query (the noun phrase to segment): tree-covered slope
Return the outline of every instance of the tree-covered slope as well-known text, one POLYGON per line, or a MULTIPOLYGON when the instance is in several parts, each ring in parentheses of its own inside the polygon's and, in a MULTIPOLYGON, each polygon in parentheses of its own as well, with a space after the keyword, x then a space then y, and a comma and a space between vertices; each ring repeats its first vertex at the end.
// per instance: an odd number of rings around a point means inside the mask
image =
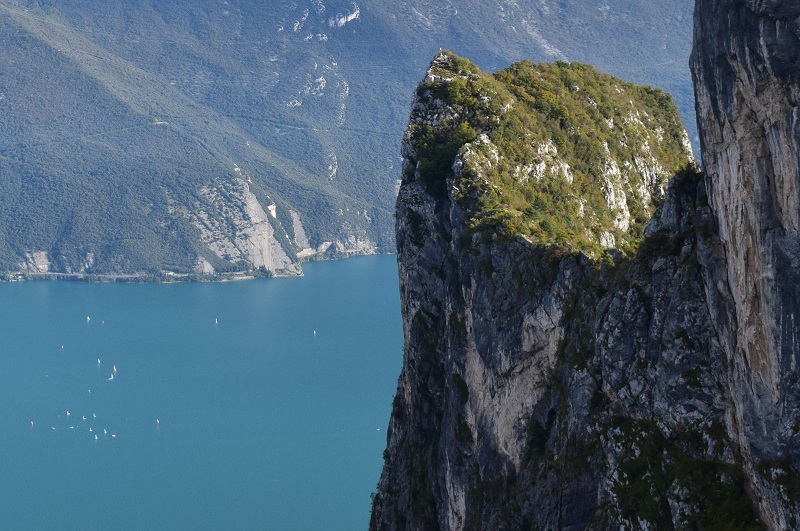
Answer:
POLYGON ((417 73, 437 49, 444 47, 473 56, 479 66, 489 70, 522 58, 578 60, 671 91, 688 117, 692 106, 687 71, 690 1, 651 8, 624 0, 589 7, 579 2, 540 2, 520 5, 462 0, 444 3, 376 1, 367 5, 337 0, 280 1, 263 4, 177 0, 129 2, 1 0, 0 5, 0 117, 0 178, 8 192, 0 200, 0 268, 105 273, 168 270, 181 272, 262 268, 294 271, 297 257, 392 250, 394 198, 400 171, 399 146, 417 73), (254 197, 261 211, 249 211, 254 197))

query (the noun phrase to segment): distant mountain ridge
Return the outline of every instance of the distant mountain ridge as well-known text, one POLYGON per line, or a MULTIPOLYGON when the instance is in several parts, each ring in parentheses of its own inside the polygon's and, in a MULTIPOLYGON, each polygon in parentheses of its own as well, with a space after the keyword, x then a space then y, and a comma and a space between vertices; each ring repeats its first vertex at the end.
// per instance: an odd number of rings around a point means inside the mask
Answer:
POLYGON ((174 1, 1 1, 0 9, 0 177, 5 191, 0 198, 0 270, 115 274, 169 272, 200 275, 258 269, 270 274, 299 274, 299 260, 392 251, 394 247, 393 210, 400 169, 399 146, 417 73, 440 46, 471 56, 481 68, 492 70, 518 59, 583 61, 636 82, 653 84, 672 92, 685 118, 691 115, 692 99, 687 63, 691 26, 691 1, 646 10, 634 1, 608 2, 599 6, 541 0, 524 5, 477 1, 427 2, 280 1, 258 6, 242 2, 174 1))

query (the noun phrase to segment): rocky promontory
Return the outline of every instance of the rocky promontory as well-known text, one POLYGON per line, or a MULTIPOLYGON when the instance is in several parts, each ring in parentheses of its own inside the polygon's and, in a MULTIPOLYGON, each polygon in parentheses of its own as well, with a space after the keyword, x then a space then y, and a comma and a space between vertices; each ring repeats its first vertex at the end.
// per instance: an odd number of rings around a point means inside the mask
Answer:
POLYGON ((658 90, 633 86, 579 64, 540 65, 524 62, 489 76, 450 52, 437 55, 418 89, 403 147, 404 176, 397 204, 397 243, 405 343, 404 362, 390 422, 384 468, 374 500, 371 529, 786 529, 798 526, 797 375, 795 366, 798 226, 797 30, 799 9, 777 2, 732 2, 713 0, 697 2, 694 63, 705 173, 695 165, 671 99, 658 90))

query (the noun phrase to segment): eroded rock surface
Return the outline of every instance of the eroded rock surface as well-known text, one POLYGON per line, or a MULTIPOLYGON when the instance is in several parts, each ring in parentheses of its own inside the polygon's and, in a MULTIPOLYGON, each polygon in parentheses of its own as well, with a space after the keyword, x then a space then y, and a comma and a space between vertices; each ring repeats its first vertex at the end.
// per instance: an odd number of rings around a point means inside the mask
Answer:
MULTIPOLYGON (((797 98, 799 8, 794 3, 702 0, 697 4, 694 64, 706 176, 696 170, 684 150, 685 168, 675 171, 659 207, 637 241, 635 219, 622 215, 632 202, 619 200, 621 170, 627 162, 653 176, 638 197, 658 196, 660 164, 607 158, 596 174, 608 182, 601 190, 613 215, 600 242, 608 254, 544 242, 529 230, 525 208, 512 224, 497 215, 487 224, 482 209, 504 193, 495 174, 505 157, 488 137, 503 117, 489 113, 478 132, 435 177, 422 155, 430 148, 411 133, 406 136, 404 178, 397 202, 397 243, 405 343, 404 362, 389 426, 384 468, 373 503, 371 529, 676 529, 693 528, 788 529, 798 527, 798 392, 795 362, 798 308, 798 151, 797 98), (612 249, 617 239, 639 242, 622 250, 612 249)), ((464 107, 429 94, 459 75, 437 59, 418 90, 409 130, 421 123, 443 132, 455 130, 447 122, 464 115, 464 107)), ((561 152, 539 142, 541 160, 516 165, 514 186, 524 187, 547 175, 536 163, 559 168, 551 159, 561 152)), ((669 150, 656 136, 648 145, 655 152, 669 150)), ((579 201, 582 216, 598 214, 579 201)))
POLYGON ((721 300, 712 302, 725 310, 716 320, 729 367, 733 430, 746 462, 760 512, 771 528, 797 528, 798 500, 787 491, 788 480, 795 481, 800 456, 798 440, 800 388, 797 381, 798 325, 794 319, 800 315, 800 159, 800 130, 798 120, 800 93, 800 8, 797 2, 698 0, 695 15, 695 43, 691 64, 694 77, 703 159, 709 185, 709 198, 724 251, 723 268, 710 270, 709 284, 720 286, 721 300))

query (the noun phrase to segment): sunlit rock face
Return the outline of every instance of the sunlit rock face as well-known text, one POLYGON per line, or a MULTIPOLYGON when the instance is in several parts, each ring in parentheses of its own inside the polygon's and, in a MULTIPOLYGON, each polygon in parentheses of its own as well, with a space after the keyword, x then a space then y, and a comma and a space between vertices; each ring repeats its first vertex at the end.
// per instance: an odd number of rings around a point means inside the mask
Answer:
POLYGON ((732 428, 751 472, 761 514, 772 528, 796 528, 796 505, 787 498, 787 488, 775 484, 774 479, 796 475, 800 457, 797 435, 800 428, 797 405, 800 392, 797 381, 798 325, 794 320, 800 316, 800 203, 798 199, 800 143, 798 120, 800 89, 800 6, 797 2, 698 0, 695 15, 695 43, 691 63, 695 84, 703 161, 709 185, 709 200, 724 250, 724 269, 710 271, 709 282, 719 287, 725 311, 717 321, 728 362, 731 397, 735 406, 731 416, 732 428))

